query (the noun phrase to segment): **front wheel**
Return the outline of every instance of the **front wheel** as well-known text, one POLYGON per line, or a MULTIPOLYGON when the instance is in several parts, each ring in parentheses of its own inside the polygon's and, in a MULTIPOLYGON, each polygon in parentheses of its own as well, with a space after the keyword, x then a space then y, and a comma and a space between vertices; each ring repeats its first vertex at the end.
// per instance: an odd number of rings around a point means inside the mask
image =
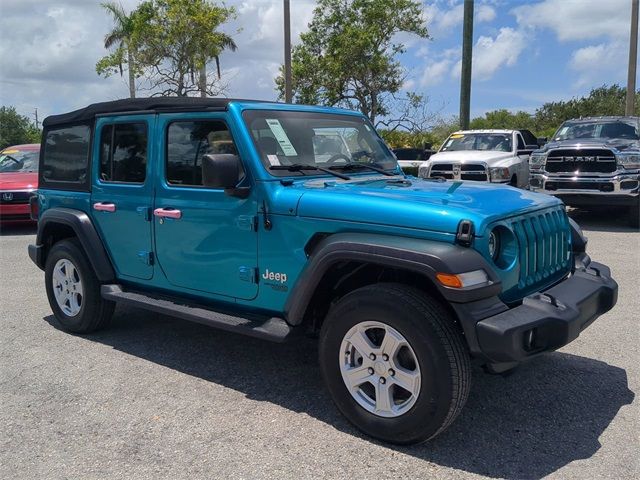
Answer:
POLYGON ((373 437, 393 443, 404 444, 418 443, 433 438, 448 427, 460 413, 468 395, 470 384, 470 358, 460 333, 456 330, 451 316, 441 304, 417 289, 397 284, 379 284, 361 288, 345 296, 331 310, 321 330, 319 354, 321 368, 325 382, 338 408, 355 426, 373 437))

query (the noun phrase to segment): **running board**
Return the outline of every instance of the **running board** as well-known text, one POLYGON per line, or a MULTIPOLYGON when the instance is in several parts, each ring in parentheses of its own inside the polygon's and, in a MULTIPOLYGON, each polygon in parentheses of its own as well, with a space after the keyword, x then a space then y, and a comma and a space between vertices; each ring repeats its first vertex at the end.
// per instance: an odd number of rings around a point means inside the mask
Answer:
POLYGON ((134 306, 159 313, 203 324, 224 330, 280 343, 285 341, 293 330, 284 319, 275 317, 254 317, 250 318, 238 317, 214 311, 205 306, 196 304, 187 304, 185 300, 174 299, 158 296, 150 296, 143 293, 123 290, 122 286, 118 284, 111 284, 101 286, 101 295, 104 299, 134 306))

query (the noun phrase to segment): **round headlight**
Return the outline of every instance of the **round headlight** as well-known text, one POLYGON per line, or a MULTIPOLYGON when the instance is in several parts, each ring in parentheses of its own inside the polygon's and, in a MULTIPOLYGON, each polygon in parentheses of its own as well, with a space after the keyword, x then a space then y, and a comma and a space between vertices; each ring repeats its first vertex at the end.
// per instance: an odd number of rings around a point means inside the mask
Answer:
POLYGON ((489 233, 488 248, 489 254, 494 261, 495 261, 499 253, 499 240, 498 236, 494 230, 489 233))

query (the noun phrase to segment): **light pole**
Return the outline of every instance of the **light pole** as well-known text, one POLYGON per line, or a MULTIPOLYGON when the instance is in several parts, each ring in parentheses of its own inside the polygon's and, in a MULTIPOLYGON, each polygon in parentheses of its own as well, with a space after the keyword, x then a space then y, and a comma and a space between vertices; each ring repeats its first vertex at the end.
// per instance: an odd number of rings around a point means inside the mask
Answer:
POLYGON ((290 4, 289 0, 284 0, 284 61, 285 103, 292 103, 292 88, 291 81, 292 83, 291 64, 291 43, 290 20, 290 4))
POLYGON ((461 129, 468 129, 470 120, 470 104, 471 86, 472 64, 473 28, 473 16, 474 4, 473 0, 464 0, 463 33, 462 59, 461 78, 460 103, 460 123, 461 129))
POLYGON ((632 0, 631 19, 630 42, 629 55, 628 76, 626 102, 625 114, 630 116, 634 115, 635 105, 635 95, 637 56, 638 34, 638 26, 639 0, 632 0))

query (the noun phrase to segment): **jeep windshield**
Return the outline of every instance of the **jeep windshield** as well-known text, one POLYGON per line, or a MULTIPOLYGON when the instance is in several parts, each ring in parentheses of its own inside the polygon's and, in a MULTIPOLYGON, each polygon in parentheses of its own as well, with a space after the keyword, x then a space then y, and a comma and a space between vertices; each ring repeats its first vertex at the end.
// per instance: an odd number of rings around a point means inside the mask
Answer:
POLYGON ((556 141, 579 139, 601 139, 605 138, 612 139, 627 139, 636 140, 640 139, 638 122, 631 119, 616 119, 614 120, 574 121, 565 122, 556 133, 553 138, 556 141))
POLYGON ((389 171, 397 169, 397 163, 395 158, 367 120, 358 116, 309 112, 262 110, 248 110, 243 113, 243 117, 250 131, 255 145, 263 163, 270 173, 277 176, 318 175, 328 174, 327 170, 356 172, 389 171))
POLYGON ((28 150, 6 149, 0 153, 0 173, 6 173, 11 172, 15 173, 34 172, 38 171, 39 151, 28 150))
POLYGON ((512 152, 512 134, 486 133, 454 133, 446 140, 441 149, 440 152, 451 151, 491 151, 512 152))

